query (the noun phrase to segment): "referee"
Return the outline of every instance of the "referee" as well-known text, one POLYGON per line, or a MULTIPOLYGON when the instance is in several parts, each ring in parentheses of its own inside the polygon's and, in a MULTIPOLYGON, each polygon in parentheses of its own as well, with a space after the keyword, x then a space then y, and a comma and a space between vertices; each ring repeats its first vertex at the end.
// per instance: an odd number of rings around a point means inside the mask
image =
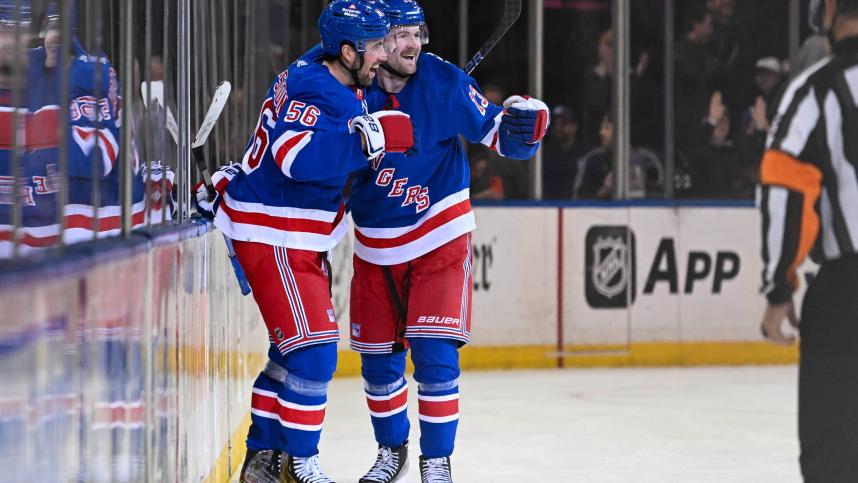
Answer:
POLYGON ((806 482, 858 482, 858 252, 858 81, 858 0, 812 0, 811 18, 819 19, 832 41, 832 54, 807 69, 790 84, 781 101, 767 141, 767 150, 762 160, 759 203, 762 225, 763 288, 768 304, 762 322, 762 333, 772 343, 793 344, 796 338, 783 334, 782 325, 784 318, 798 328, 801 337, 799 375, 799 431, 801 469, 806 482), (804 298, 800 325, 793 306, 792 293, 798 286, 796 270, 808 253, 822 265, 804 298))

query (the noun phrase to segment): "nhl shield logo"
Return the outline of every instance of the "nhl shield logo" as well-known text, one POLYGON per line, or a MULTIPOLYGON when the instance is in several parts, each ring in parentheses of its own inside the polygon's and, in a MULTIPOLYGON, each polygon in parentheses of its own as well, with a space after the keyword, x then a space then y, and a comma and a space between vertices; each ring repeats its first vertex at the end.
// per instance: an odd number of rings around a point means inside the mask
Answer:
POLYGON ((635 297, 635 277, 636 269, 634 233, 627 226, 602 226, 591 226, 586 235, 586 252, 585 256, 586 268, 585 293, 588 304, 594 308, 624 308, 632 304, 635 297))
POLYGON ((608 298, 612 298, 623 292, 628 281, 628 269, 626 261, 627 255, 626 241, 618 237, 599 237, 592 247, 594 260, 592 271, 593 285, 598 292, 608 298))

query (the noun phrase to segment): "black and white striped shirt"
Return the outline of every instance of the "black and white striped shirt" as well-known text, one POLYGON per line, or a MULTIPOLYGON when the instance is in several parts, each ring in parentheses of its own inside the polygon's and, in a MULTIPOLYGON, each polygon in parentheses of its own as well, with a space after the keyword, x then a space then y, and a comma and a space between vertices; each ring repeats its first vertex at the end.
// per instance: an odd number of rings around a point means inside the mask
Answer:
POLYGON ((796 268, 810 252, 815 260, 833 260, 858 252, 858 37, 851 37, 836 43, 832 54, 809 68, 790 83, 781 100, 767 140, 767 149, 761 164, 761 185, 758 195, 758 205, 762 214, 763 291, 772 304, 788 301, 797 285, 796 268))

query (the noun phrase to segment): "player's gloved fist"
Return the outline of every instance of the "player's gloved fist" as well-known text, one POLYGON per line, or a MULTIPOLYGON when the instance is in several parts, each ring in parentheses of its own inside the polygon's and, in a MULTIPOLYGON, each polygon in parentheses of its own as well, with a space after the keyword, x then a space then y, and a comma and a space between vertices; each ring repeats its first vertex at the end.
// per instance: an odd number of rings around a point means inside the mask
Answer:
POLYGON ((193 188, 194 199, 198 213, 202 216, 210 220, 214 218, 216 214, 222 199, 222 195, 230 181, 237 175, 241 168, 239 163, 233 163, 233 164, 221 166, 211 177, 215 190, 215 195, 211 200, 207 189, 203 181, 198 182, 193 188))
POLYGON ((526 96, 514 95, 505 100, 503 104, 505 109, 500 128, 504 135, 517 139, 526 144, 533 144, 542 140, 550 123, 550 113, 547 105, 540 100, 526 96))
POLYGON ((368 160, 374 159, 383 152, 403 153, 414 147, 414 134, 409 115, 399 111, 379 111, 371 114, 359 116, 352 120, 352 127, 362 135, 364 152, 368 160))

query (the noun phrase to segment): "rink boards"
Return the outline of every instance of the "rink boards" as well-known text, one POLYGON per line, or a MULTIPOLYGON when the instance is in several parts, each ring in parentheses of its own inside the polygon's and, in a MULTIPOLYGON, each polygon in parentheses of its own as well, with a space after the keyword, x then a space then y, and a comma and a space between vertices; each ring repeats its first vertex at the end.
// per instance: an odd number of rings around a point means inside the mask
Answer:
MULTIPOLYGON (((161 233, 141 233, 125 241, 106 241, 93 247, 73 247, 65 258, 32 260, 31 265, 0 273, 0 457, 5 481, 56 480, 111 481, 223 481, 242 461, 252 382, 265 359, 266 336, 252 297, 241 297, 227 258, 221 234, 202 224, 161 233), (39 462, 45 454, 56 455, 50 466, 39 462)), ((472 343, 461 352, 464 368, 790 363, 796 360, 796 348, 774 348, 759 341, 758 324, 764 301, 757 293, 760 277, 757 212, 749 206, 685 207, 660 206, 476 207, 478 229, 472 237, 474 275, 472 343)), ((347 349, 348 285, 351 274, 351 237, 334 252, 334 301, 342 335, 338 377, 359 374, 358 356, 347 349)))
MULTIPOLYGON (((758 325, 765 301, 759 293, 762 265, 760 258, 758 213, 750 204, 725 203, 720 205, 696 206, 635 205, 551 206, 531 204, 515 207, 475 207, 478 228, 472 238, 473 268, 473 313, 472 342, 462 353, 463 366, 473 368, 578 366, 606 366, 791 363, 797 361, 797 349, 771 346, 762 342, 758 325)), ((347 336, 347 281, 350 276, 350 244, 348 240, 337 248, 335 284, 343 338, 347 336)), ((357 373, 355 358, 345 355, 339 371, 357 373)), ((812 275, 810 263, 802 268, 802 280, 812 275)), ((795 298, 799 303, 806 282, 795 298)))

